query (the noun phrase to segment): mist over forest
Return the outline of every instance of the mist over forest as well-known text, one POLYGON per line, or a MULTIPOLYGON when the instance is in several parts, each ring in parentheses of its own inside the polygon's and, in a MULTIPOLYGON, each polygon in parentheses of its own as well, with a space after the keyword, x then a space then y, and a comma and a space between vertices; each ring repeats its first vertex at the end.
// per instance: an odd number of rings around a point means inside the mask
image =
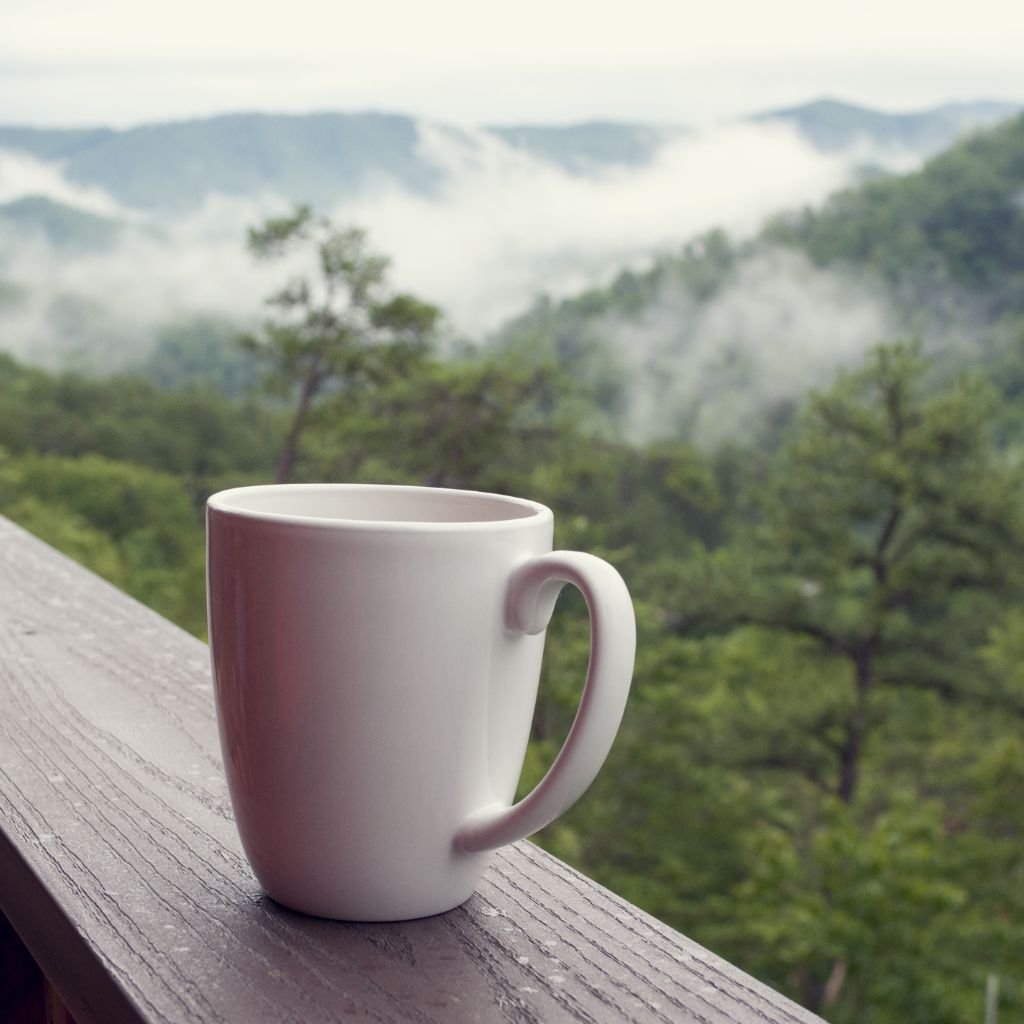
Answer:
MULTIPOLYGON (((449 343, 484 344, 538 301, 559 301, 611 283, 622 271, 643 273, 707 231, 723 229, 736 244, 754 239, 770 215, 816 206, 846 184, 910 170, 967 131, 1009 115, 1008 104, 961 104, 913 115, 886 115, 827 101, 698 130, 654 125, 507 126, 467 129, 388 115, 237 116, 116 131, 0 129, 0 347, 36 365, 101 373, 140 368, 161 348, 191 334, 217 344, 257 324, 280 269, 259 265, 244 251, 245 230, 262 218, 307 200, 336 222, 362 225, 392 262, 392 280, 443 309, 449 343)), ((637 440, 673 431, 675 419, 698 416, 697 434, 708 444, 753 427, 760 407, 795 396, 894 331, 891 296, 857 270, 809 266, 800 253, 760 245, 708 303, 665 284, 639 314, 610 311, 602 327, 632 383, 631 409, 618 426, 637 440), (692 407, 726 387, 711 419, 692 407), (723 378, 723 364, 746 367, 739 385, 723 378)))

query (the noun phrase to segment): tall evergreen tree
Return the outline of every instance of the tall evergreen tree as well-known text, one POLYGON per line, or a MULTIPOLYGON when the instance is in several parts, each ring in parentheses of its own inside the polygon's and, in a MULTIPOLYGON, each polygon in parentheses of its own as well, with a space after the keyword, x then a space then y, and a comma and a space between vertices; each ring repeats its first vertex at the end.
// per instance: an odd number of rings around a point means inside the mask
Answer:
POLYGON ((708 589, 681 605, 676 627, 682 632, 752 625, 808 639, 826 659, 842 667, 848 683, 819 714, 813 726, 833 752, 832 790, 846 804, 856 799, 864 750, 885 692, 910 688, 930 691, 949 701, 994 705, 1024 715, 1024 694, 1009 689, 980 653, 1005 604, 1024 594, 1024 481, 1018 468, 997 450, 990 435, 995 397, 983 381, 967 374, 944 392, 929 393, 924 382, 927 365, 915 344, 904 343, 877 348, 860 371, 842 374, 831 391, 811 398, 793 440, 783 449, 760 502, 762 522, 720 561, 722 569, 708 589))
POLYGON ((301 205, 288 216, 269 219, 249 232, 248 248, 259 259, 276 259, 298 250, 311 250, 317 259, 314 272, 298 274, 265 301, 276 311, 258 333, 243 338, 243 344, 269 366, 268 383, 269 389, 295 402, 275 473, 277 482, 287 482, 294 477, 301 438, 316 399, 329 390, 349 390, 405 372, 424 354, 439 317, 438 309, 407 294, 389 292, 386 282, 388 259, 370 251, 364 230, 354 227, 338 228, 326 217, 316 217, 309 206, 301 205))

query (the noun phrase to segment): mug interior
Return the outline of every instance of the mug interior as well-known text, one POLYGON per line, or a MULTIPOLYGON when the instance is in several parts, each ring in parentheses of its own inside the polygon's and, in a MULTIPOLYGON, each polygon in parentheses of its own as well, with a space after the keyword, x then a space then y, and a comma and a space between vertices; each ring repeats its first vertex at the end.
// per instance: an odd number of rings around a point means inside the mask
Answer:
POLYGON ((261 518, 314 520, 324 522, 409 523, 425 524, 502 522, 534 518, 547 511, 542 505, 523 499, 486 493, 438 488, 347 484, 284 484, 236 488, 213 495, 208 504, 213 508, 261 518))

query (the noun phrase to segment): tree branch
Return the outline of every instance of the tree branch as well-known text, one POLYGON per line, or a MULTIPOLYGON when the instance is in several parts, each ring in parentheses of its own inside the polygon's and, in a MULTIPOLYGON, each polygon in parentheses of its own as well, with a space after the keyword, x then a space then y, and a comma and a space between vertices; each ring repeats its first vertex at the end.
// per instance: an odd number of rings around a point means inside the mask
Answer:
POLYGON ((872 563, 872 567, 876 581, 880 585, 884 586, 888 577, 888 566, 884 559, 888 547, 903 516, 904 510, 900 503, 896 502, 892 507, 876 543, 872 563))
POLYGON ((969 703, 1007 711, 1024 718, 1024 699, 1013 695, 962 689, 950 681, 937 676, 923 673, 910 673, 886 674, 882 673, 877 676, 877 683, 892 689, 907 687, 934 693, 951 703, 969 703))
POLYGON ((810 623, 745 613, 732 618, 733 625, 754 625, 809 637, 818 641, 830 651, 850 655, 851 647, 848 641, 820 626, 810 623))

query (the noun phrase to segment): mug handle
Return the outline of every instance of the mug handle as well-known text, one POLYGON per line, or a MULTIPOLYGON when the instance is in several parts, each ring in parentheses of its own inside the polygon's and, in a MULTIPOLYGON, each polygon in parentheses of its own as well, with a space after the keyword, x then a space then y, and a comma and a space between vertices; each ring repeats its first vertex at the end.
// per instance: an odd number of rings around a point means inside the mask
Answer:
POLYGON ((524 838, 543 828, 567 810, 589 787, 608 754, 622 718, 632 676, 636 642, 635 618, 630 596, 622 577, 609 563, 593 555, 574 551, 558 551, 523 560, 512 572, 506 593, 505 626, 511 633, 536 635, 546 630, 562 587, 569 582, 581 591, 589 610, 591 626, 590 660, 580 704, 564 745, 540 783, 527 795, 511 806, 495 803, 474 812, 461 823, 454 840, 457 850, 481 853, 524 838))

